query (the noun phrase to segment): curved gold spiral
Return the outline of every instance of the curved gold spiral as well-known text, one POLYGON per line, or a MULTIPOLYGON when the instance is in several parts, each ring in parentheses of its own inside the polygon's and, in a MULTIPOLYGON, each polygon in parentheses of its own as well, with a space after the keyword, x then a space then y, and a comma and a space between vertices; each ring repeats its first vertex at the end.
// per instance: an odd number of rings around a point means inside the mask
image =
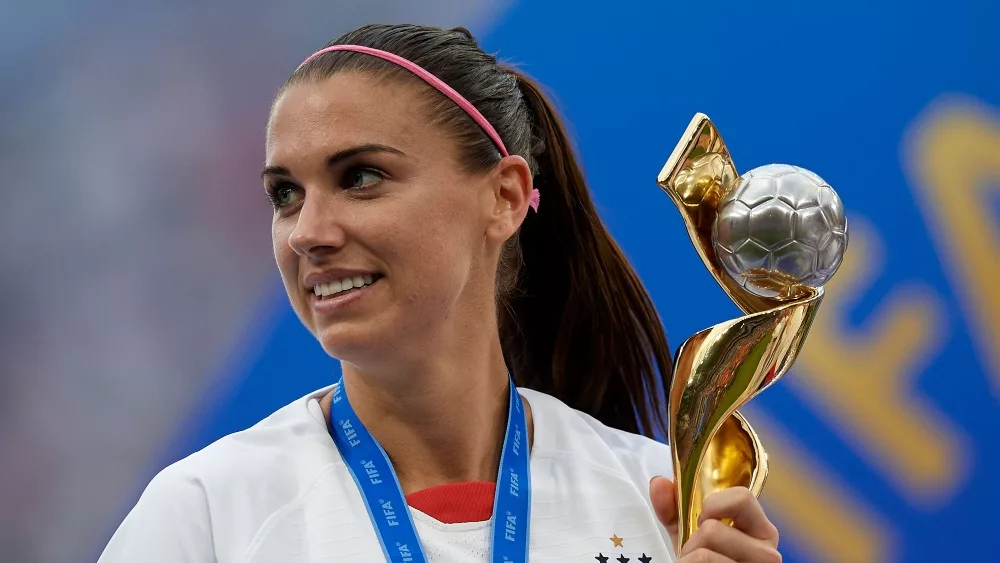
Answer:
POLYGON ((739 176, 721 136, 706 115, 697 113, 658 177, 658 184, 671 198, 680 211, 695 248, 710 272, 745 315, 696 333, 678 348, 669 393, 670 446, 672 451, 679 517, 678 552, 696 530, 704 498, 712 493, 733 486, 745 486, 758 496, 767 474, 767 455, 756 433, 737 409, 786 373, 800 351, 823 296, 823 290, 800 286, 788 287, 779 300, 761 297, 748 292, 722 270, 714 253, 710 234, 720 200, 732 189, 739 176))

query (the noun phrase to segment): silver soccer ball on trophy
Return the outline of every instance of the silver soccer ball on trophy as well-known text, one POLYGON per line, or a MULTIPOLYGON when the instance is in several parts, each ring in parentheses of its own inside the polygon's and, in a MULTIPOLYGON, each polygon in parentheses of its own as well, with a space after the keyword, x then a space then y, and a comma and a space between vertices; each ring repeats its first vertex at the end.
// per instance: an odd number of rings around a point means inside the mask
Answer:
POLYGON ((847 224, 842 202, 834 190, 819 176, 807 170, 790 165, 772 164, 753 169, 740 177, 735 186, 719 203, 712 234, 713 247, 719 262, 728 275, 753 294, 766 298, 789 299, 798 296, 803 286, 819 288, 829 280, 841 264, 848 242, 847 224))

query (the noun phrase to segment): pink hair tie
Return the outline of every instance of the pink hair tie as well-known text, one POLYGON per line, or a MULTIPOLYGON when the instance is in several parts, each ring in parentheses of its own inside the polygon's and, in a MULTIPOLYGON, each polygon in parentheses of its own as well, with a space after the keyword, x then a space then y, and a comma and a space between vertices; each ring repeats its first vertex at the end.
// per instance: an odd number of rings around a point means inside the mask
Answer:
MULTIPOLYGON (((378 57, 393 63, 409 71, 436 89, 454 102, 464 111, 479 125, 495 144, 504 157, 510 156, 498 133, 488 121, 475 106, 455 90, 431 73, 418 65, 398 55, 386 51, 358 45, 333 45, 322 49, 312 54, 299 65, 296 72, 312 60, 326 53, 337 51, 346 51, 362 53, 378 57)), ((530 207, 537 213, 540 199, 540 195, 537 189, 533 189, 529 201, 530 207)))

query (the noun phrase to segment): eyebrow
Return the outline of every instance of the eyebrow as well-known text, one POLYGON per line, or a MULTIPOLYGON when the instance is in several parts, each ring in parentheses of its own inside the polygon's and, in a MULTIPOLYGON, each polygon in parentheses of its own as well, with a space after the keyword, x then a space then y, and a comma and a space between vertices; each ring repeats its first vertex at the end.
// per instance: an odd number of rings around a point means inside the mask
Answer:
MULTIPOLYGON (((385 145, 369 143, 353 147, 336 152, 328 156, 326 160, 326 166, 329 168, 334 166, 343 161, 360 154, 369 153, 389 153, 401 156, 407 156, 405 153, 395 148, 385 145)), ((287 168, 280 166, 265 166, 260 176, 275 175, 292 176, 287 168)))

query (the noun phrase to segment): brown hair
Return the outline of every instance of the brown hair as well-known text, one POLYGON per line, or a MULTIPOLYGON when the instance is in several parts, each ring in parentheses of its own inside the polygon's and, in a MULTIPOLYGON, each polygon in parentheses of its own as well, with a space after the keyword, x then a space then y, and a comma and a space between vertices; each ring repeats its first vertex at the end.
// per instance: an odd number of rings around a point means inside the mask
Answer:
MULTIPOLYGON (((356 44, 387 51, 403 57, 431 72, 469 100, 495 128, 511 154, 522 155, 528 162, 541 195, 540 214, 529 213, 517 234, 505 243, 497 273, 497 290, 499 330, 505 357, 518 385, 547 393, 613 427, 633 432, 665 432, 663 392, 670 374, 671 356, 660 319, 639 278, 599 218, 567 134, 555 109, 538 84, 515 69, 500 65, 494 56, 484 53, 467 29, 448 30, 412 25, 369 25, 346 34, 327 44, 356 44)), ((496 146, 475 122, 450 100, 426 85, 434 121, 453 133, 471 170, 487 170, 502 158, 496 146)), ((284 86, 308 80, 318 80, 345 70, 357 70, 419 82, 418 78, 391 63, 369 55, 339 51, 318 56, 290 77, 284 86)))

